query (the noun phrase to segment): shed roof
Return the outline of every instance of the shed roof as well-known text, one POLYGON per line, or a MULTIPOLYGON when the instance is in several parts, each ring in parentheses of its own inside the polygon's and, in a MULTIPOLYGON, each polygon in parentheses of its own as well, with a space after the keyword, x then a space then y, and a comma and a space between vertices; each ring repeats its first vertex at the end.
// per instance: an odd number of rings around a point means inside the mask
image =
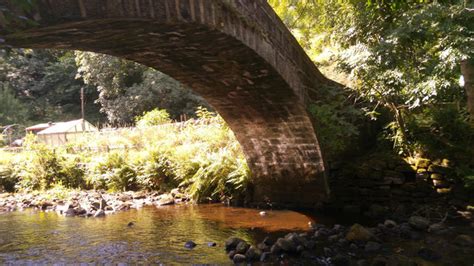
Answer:
MULTIPOLYGON (((78 125, 82 125, 83 119, 77 119, 79 120, 74 120, 66 122, 59 122, 54 125, 39 132, 38 135, 50 134, 61 133, 70 132, 71 129, 78 125)), ((90 127, 96 128, 93 126, 88 122, 84 120, 85 123, 89 124, 89 128, 90 127)), ((84 131, 90 131, 92 130, 87 130, 87 126, 84 131)))
POLYGON ((37 130, 44 129, 48 128, 56 124, 56 123, 49 122, 47 123, 42 123, 31 126, 26 128, 27 131, 33 131, 37 130))

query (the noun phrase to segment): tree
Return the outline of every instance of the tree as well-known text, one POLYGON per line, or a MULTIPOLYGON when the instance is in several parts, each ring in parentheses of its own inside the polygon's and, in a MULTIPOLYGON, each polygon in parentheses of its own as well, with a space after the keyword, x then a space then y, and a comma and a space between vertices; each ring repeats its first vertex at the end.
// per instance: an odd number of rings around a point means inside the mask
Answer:
POLYGON ((114 124, 126 124, 134 122, 134 117, 155 108, 166 109, 170 114, 172 118, 177 118, 182 114, 193 115, 195 108, 200 105, 207 105, 202 98, 194 94, 175 80, 168 76, 151 68, 129 61, 107 55, 87 52, 76 52, 76 62, 78 66, 78 76, 82 78, 85 83, 96 87, 99 92, 99 96, 97 102, 101 104, 101 112, 105 113, 109 121, 114 124))
POLYGON ((471 60, 464 60, 461 64, 461 70, 464 80, 464 85, 467 97, 467 108, 470 115, 471 124, 474 125, 474 62, 471 60))
MULTIPOLYGON (((341 73, 345 73, 340 81, 353 89, 364 99, 374 103, 375 107, 385 107, 392 112, 396 139, 403 145, 409 142, 405 121, 405 116, 429 106, 447 102, 461 102, 465 95, 458 83, 460 75, 460 62, 473 57, 474 48, 473 29, 474 19, 472 9, 467 5, 467 1, 432 1, 422 0, 400 1, 359 1, 355 0, 337 1, 303 1, 285 0, 282 7, 280 1, 271 1, 282 15, 283 19, 295 33, 300 42, 319 66, 331 76, 338 77, 341 73)), ((372 108, 368 114, 377 114, 372 108)))
POLYGON ((141 116, 137 116, 135 119, 137 127, 147 127, 170 123, 171 121, 169 114, 166 110, 162 109, 153 109, 153 110, 146 112, 141 116))
POLYGON ((0 83, 0 125, 18 124, 24 122, 27 114, 27 109, 25 105, 19 100, 15 96, 9 85, 4 83, 0 83))
POLYGON ((84 86, 86 94, 86 99, 91 99, 86 104, 86 117, 90 120, 95 121, 102 120, 99 113, 98 106, 93 103, 98 94, 94 87, 85 85, 83 81, 75 78, 77 70, 74 53, 56 50, 11 49, 0 52, 0 81, 9 83, 14 94, 24 105, 28 107, 28 113, 27 120, 40 122, 60 120, 77 119, 80 115, 80 88, 84 86))

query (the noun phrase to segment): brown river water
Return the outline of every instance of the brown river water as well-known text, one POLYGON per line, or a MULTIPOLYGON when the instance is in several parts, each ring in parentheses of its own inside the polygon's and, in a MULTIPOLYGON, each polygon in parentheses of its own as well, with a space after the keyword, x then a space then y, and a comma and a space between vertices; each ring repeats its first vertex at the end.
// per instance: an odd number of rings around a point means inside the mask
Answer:
POLYGON ((54 212, 45 212, 30 210, 13 212, 0 215, 0 264, 33 264, 107 263, 118 264, 123 263, 134 264, 138 263, 153 264, 162 263, 167 265, 174 264, 231 264, 222 246, 228 237, 237 236, 255 244, 270 234, 279 237, 290 231, 305 231, 308 227, 308 222, 325 223, 301 213, 290 211, 267 211, 267 215, 261 216, 259 210, 227 207, 216 204, 212 205, 180 205, 160 207, 147 207, 142 209, 120 212, 101 218, 64 217, 54 212), (187 240, 191 240, 198 244, 194 249, 190 250, 183 247, 187 240), (208 242, 216 242, 217 246, 209 247, 208 242), (129 228, 128 223, 134 221, 134 225, 129 228))

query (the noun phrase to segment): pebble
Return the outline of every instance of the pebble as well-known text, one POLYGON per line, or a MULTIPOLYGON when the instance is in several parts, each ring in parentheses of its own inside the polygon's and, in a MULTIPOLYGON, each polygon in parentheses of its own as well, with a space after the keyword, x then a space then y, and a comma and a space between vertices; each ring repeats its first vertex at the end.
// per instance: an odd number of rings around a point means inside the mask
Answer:
POLYGON ((187 241, 184 245, 184 247, 188 249, 192 249, 198 245, 194 242, 192 241, 187 241))

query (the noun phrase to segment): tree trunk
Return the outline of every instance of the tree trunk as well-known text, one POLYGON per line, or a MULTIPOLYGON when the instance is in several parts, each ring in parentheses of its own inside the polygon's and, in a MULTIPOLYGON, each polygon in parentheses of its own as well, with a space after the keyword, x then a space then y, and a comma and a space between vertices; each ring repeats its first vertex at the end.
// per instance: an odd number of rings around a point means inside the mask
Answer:
POLYGON ((398 144, 402 147, 402 148, 404 152, 408 153, 409 156, 412 156, 412 153, 408 146, 408 139, 406 129, 406 125, 403 116, 402 110, 398 108, 395 104, 391 103, 390 106, 391 109, 394 114, 395 120, 398 125, 401 136, 401 143, 398 144))
POLYGON ((472 60, 465 60, 461 62, 461 72, 464 78, 464 87, 466 91, 467 99, 467 109, 469 113, 471 122, 472 123, 474 124, 474 61, 472 60))

